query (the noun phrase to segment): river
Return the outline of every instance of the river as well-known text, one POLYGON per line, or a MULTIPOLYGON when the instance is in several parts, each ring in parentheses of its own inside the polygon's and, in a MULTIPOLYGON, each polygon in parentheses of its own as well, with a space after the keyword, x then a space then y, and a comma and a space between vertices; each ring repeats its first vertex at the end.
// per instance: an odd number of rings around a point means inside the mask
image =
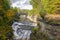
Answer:
MULTIPOLYGON (((23 21, 23 23, 19 22, 15 22, 12 24, 12 28, 14 31, 13 30, 14 38, 12 39, 16 40, 20 39, 21 40, 26 40, 24 39, 29 40, 30 38, 30 34, 33 32, 31 31, 32 27, 30 26, 34 26, 34 24, 26 21, 27 22, 23 21)), ((32 10, 33 8, 31 4, 30 6, 30 0, 10 0, 11 3, 11 7, 15 8, 16 7, 22 10, 22 9, 25 10, 32 10)))
POLYGON ((15 22, 12 24, 12 28, 14 31, 13 32, 14 36, 14 40, 19 40, 17 39, 26 40, 24 39, 29 40, 30 39, 30 35, 32 32, 32 28, 34 28, 34 24, 30 22, 26 21, 27 22, 24 21, 22 22, 15 22), (32 24, 32 25, 31 26, 31 24, 32 24))

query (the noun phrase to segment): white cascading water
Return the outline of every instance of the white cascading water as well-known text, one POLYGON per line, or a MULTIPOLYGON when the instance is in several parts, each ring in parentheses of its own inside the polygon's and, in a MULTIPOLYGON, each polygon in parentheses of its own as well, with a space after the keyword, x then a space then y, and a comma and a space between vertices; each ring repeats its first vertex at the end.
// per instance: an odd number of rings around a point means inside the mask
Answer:
POLYGON ((32 23, 32 26, 31 23, 30 24, 23 24, 23 23, 15 22, 12 24, 12 29, 14 30, 13 33, 14 34, 14 40, 18 40, 18 39, 25 40, 26 39, 26 40, 30 40, 30 35, 32 32, 31 30, 32 28, 31 27, 35 26, 34 23, 32 23), (27 25, 31 25, 31 27, 30 26, 26 27, 27 25), (30 27, 30 29, 28 27, 30 27), (26 25, 26 26, 25 26, 26 25), (22 28, 23 27, 23 28, 22 28))
POLYGON ((17 39, 26 40, 24 39, 29 40, 30 38, 31 30, 25 30, 20 27, 23 25, 22 23, 14 22, 12 26, 12 27, 14 31, 13 30, 14 35, 14 39, 17 40, 17 39))

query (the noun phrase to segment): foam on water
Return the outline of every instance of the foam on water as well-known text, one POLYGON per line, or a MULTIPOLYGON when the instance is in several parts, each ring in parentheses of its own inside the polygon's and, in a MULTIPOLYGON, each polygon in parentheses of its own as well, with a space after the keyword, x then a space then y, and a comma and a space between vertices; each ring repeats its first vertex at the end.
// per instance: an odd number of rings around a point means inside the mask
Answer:
POLYGON ((14 36, 14 40, 20 39, 25 40, 25 39, 29 40, 30 38, 30 34, 33 32, 31 30, 27 30, 21 29, 21 27, 17 25, 22 25, 20 26, 24 25, 24 24, 16 22, 14 22, 12 26, 12 28, 14 31, 13 32, 14 36))

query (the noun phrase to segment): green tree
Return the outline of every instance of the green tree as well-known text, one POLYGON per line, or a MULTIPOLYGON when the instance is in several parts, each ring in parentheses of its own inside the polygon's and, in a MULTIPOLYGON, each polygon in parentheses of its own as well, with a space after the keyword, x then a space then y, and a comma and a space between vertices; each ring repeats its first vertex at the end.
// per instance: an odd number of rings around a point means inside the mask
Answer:
POLYGON ((46 15, 44 14, 49 14, 60 13, 59 11, 60 9, 60 0, 41 0, 39 6, 39 11, 41 16, 44 17, 46 15))
POLYGON ((33 9, 29 11, 29 15, 34 15, 35 14, 39 15, 39 6, 40 0, 31 0, 31 5, 33 5, 33 9))
POLYGON ((13 31, 11 27, 12 22, 17 13, 18 12, 14 12, 16 11, 12 9, 11 10, 9 0, 0 0, 0 38, 3 40, 7 40, 9 36, 9 40, 10 39, 11 40, 11 39, 13 35, 12 31, 13 31), (11 36, 10 37, 10 35, 11 35, 11 36))

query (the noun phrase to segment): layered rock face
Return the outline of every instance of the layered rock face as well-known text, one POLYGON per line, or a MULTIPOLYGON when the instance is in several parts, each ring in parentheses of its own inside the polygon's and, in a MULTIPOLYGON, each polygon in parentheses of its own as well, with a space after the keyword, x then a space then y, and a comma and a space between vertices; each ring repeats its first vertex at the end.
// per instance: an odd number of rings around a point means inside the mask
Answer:
POLYGON ((44 18, 45 20, 45 21, 50 23, 51 24, 60 24, 60 14, 47 14, 47 16, 46 14, 44 18))

